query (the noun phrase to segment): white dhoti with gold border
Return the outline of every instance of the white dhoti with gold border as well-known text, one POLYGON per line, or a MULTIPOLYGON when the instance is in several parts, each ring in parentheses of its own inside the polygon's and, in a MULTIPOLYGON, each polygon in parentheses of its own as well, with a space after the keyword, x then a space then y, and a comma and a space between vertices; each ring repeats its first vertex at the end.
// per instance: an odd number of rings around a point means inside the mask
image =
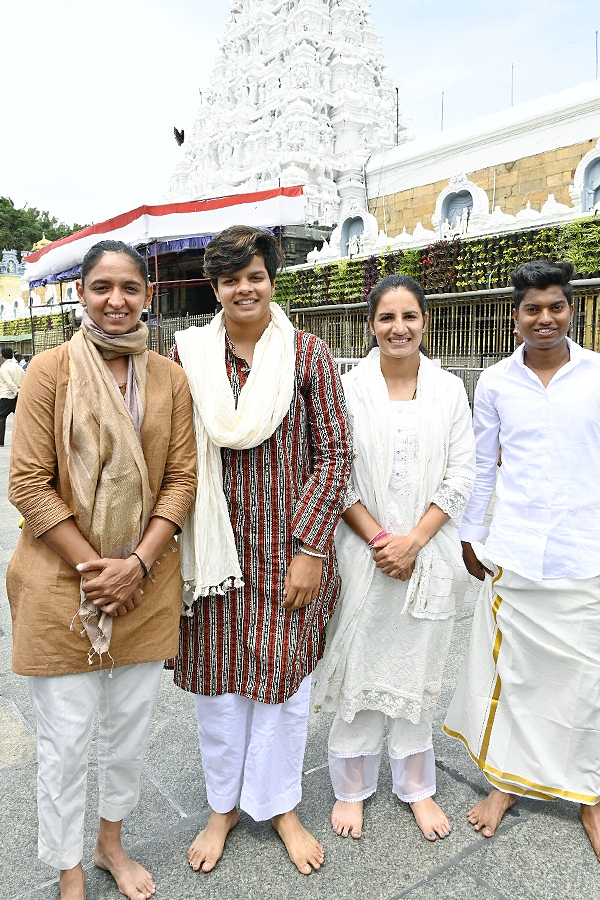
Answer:
POLYGON ((487 576, 476 608, 468 651, 443 728, 449 735, 461 739, 491 784, 503 791, 543 800, 564 799, 590 805, 600 801, 600 577, 585 579, 555 579, 532 581, 510 571, 496 569, 495 578, 487 576))

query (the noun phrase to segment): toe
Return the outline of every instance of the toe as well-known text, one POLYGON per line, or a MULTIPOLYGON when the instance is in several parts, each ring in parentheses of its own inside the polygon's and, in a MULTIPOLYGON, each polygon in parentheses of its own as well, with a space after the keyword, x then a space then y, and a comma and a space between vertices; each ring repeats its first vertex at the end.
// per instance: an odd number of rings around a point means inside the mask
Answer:
POLYGON ((450 831, 450 824, 446 821, 437 826, 435 830, 440 838, 444 838, 449 835, 450 831))

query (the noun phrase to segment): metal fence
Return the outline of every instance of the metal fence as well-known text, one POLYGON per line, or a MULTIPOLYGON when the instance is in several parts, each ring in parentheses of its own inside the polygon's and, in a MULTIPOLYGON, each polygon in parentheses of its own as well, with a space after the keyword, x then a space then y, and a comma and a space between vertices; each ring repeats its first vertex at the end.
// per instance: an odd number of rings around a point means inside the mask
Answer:
MULTIPOLYGON (((493 289, 489 291, 428 296, 429 320, 426 339, 429 357, 440 361, 441 365, 461 376, 471 400, 479 371, 513 352, 514 345, 510 289, 493 289)), ((288 312, 296 327, 316 334, 328 344, 334 357, 347 368, 366 354, 372 341, 366 320, 367 303, 358 303, 314 308, 291 308, 288 312)), ((572 338, 586 348, 600 352, 600 278, 574 282, 572 338)), ((212 315, 185 316, 172 318, 160 317, 160 352, 167 354, 174 342, 174 333, 192 325, 201 326, 211 321, 212 315)), ((63 329, 35 330, 33 340, 35 353, 56 346, 72 336, 73 328, 68 321, 63 329)), ((159 350, 156 319, 148 322, 150 348, 159 350)), ((20 352, 31 352, 24 341, 20 352)))
MULTIPOLYGON (((18 349, 23 353, 39 353, 45 350, 58 346, 66 340, 70 339, 77 328, 70 323, 65 312, 65 322, 64 327, 57 329, 34 329, 33 342, 30 335, 24 336, 25 340, 21 341, 18 349)), ((184 316, 171 318, 161 317, 160 327, 161 351, 163 355, 168 354, 174 343, 174 333, 193 325, 202 326, 211 321, 212 315, 198 315, 196 316, 184 316)), ((150 349, 158 351, 158 340, 156 319, 148 322, 150 349)), ((13 344, 17 350, 15 343, 18 339, 14 338, 13 344)))
MULTIPOLYGON (((183 330, 191 326, 202 326, 208 324, 214 316, 209 315, 188 315, 171 318, 161 317, 160 324, 160 339, 161 347, 160 351, 163 355, 167 355, 175 342, 174 335, 176 331, 183 330)), ((156 320, 155 319, 148 322, 149 334, 149 348, 158 351, 158 332, 156 320)))
MULTIPOLYGON (((514 349, 513 326, 510 289, 494 289, 486 291, 428 296, 429 323, 425 338, 429 356, 440 361, 444 368, 469 371, 471 381, 477 372, 511 353, 514 349)), ((356 304, 312 308, 290 309, 289 313, 296 327, 315 333, 326 341, 335 357, 341 359, 361 358, 368 350, 371 340, 366 320, 367 303, 356 304)), ((600 278, 574 282, 572 338, 587 348, 600 352, 600 278)))
POLYGON ((290 309, 289 316, 296 327, 321 337, 328 345, 334 357, 342 359, 361 358, 366 354, 371 342, 371 337, 366 320, 367 310, 367 303, 340 305, 312 308, 290 309))

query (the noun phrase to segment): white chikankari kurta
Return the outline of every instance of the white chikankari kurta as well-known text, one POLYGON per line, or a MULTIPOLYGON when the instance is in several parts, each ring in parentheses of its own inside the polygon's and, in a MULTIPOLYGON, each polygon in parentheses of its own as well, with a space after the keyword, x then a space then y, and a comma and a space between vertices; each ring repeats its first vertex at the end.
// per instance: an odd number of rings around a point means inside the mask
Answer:
POLYGON ((407 534, 433 502, 452 517, 418 556, 414 574, 408 583, 393 579, 376 568, 370 547, 342 522, 335 536, 343 591, 327 631, 325 656, 317 672, 315 708, 334 709, 349 723, 360 709, 378 710, 394 718, 400 717, 418 723, 423 711, 436 708, 456 605, 470 583, 463 565, 456 526, 468 499, 474 477, 474 444, 469 406, 461 381, 421 357, 416 401, 390 403, 379 363, 378 349, 345 377, 344 384, 357 454, 353 469, 354 500, 357 496, 378 522, 392 534, 407 534))

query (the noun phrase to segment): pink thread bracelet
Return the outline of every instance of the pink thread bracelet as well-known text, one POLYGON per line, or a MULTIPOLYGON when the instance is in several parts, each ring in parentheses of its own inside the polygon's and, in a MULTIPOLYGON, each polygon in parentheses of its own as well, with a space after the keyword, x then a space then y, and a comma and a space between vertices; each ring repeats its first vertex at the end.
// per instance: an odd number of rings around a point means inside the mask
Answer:
POLYGON ((391 536, 386 530, 382 529, 381 531, 368 542, 369 547, 374 548, 374 544, 378 541, 386 537, 391 536))

